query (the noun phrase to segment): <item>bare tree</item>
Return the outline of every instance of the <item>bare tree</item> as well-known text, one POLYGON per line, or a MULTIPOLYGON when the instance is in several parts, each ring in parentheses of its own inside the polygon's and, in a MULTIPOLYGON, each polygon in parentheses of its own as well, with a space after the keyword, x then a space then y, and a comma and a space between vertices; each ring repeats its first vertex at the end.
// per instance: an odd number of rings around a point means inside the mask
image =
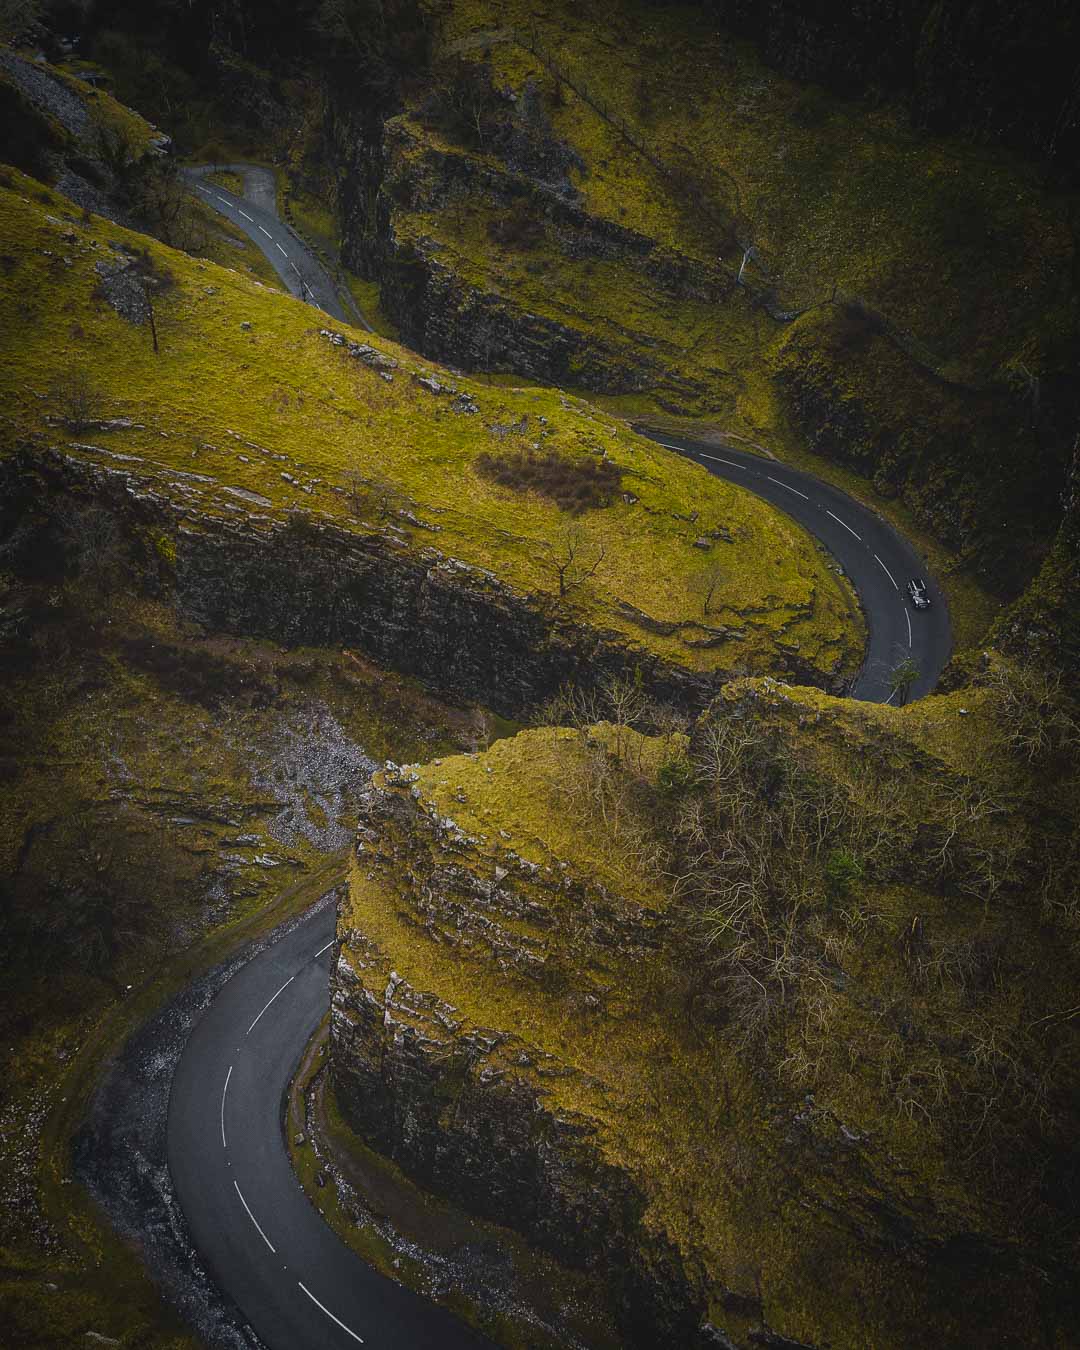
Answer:
POLYGON ((720 564, 713 562, 706 567, 693 578, 692 588, 701 600, 701 614, 703 620, 707 620, 717 590, 724 578, 724 572, 720 564))
POLYGON ((548 561, 558 580, 560 598, 564 598, 573 590, 577 589, 596 574, 606 558, 606 547, 602 541, 591 545, 582 526, 571 523, 563 528, 557 541, 548 545, 552 554, 548 561))
POLYGON ((919 678, 920 672, 918 665, 910 656, 899 662, 891 671, 889 677, 889 687, 892 695, 897 697, 899 706, 903 706, 906 702, 911 688, 919 678))
POLYGON ((76 567, 80 584, 95 598, 108 592, 117 578, 123 559, 123 541, 114 515, 97 503, 73 502, 63 510, 59 518, 61 533, 69 555, 76 567))

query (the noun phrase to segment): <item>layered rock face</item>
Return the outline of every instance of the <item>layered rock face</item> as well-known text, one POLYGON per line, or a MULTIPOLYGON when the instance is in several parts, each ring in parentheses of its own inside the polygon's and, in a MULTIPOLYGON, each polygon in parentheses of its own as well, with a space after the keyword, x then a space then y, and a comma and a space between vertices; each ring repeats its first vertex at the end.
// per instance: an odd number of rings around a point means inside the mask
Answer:
MULTIPOLYGON (((138 474, 55 455, 4 461, 2 472, 6 508, 26 521, 12 557, 18 566, 34 567, 42 536, 30 523, 45 531, 60 493, 92 498, 108 508, 142 560, 138 585, 174 603, 181 614, 213 630, 266 638, 290 645, 353 646, 378 663, 417 677, 444 695, 469 703, 479 702, 508 717, 520 718, 535 712, 568 681, 587 691, 617 677, 638 680, 658 701, 689 710, 702 708, 727 674, 689 670, 585 622, 543 596, 522 594, 486 571, 408 542, 392 530, 356 532, 310 518, 285 519, 257 510, 239 510, 225 520, 203 514, 195 491, 178 499, 138 474)), ((807 681, 822 679, 792 651, 771 658, 807 681)))
POLYGON ((502 212, 520 214, 548 233, 565 265, 618 267, 621 287, 636 288, 649 304, 747 307, 748 299, 737 292, 731 273, 583 209, 567 179, 556 181, 431 143, 406 117, 387 122, 378 151, 355 156, 355 171, 366 186, 354 182, 347 191, 343 259, 361 275, 379 279, 382 305, 399 329, 403 342, 428 356, 470 369, 507 371, 542 382, 605 393, 635 393, 656 389, 673 409, 692 407, 703 397, 710 406, 723 407, 730 397, 730 378, 719 355, 710 380, 689 378, 678 370, 686 354, 643 328, 596 331, 601 315, 563 313, 559 318, 533 311, 520 296, 491 286, 461 267, 462 260, 425 232, 424 219, 482 208, 485 218, 496 220, 502 212))
MULTIPOLYGON (((602 1270, 621 1307, 627 1345, 715 1345, 699 1330, 704 1307, 669 1235, 646 1220, 649 1202, 639 1180, 605 1139, 605 1096, 624 1091, 610 1062, 584 1071, 574 1046, 566 1058, 551 1052, 512 1009, 558 1019, 568 1038, 604 1039, 605 1028, 651 996, 666 920, 655 894, 630 899, 561 860, 533 861, 506 840, 470 836, 420 795, 412 772, 386 769, 367 790, 351 892, 338 926, 345 946, 333 980, 332 1074, 340 1107, 355 1130, 423 1183, 491 1219, 512 1225, 566 1263, 602 1270), (506 988, 506 1001, 484 1004, 482 991, 492 977, 506 988)), ((548 749, 552 733, 531 733, 537 755, 548 749)))
MULTIPOLYGON (((1029 1191, 1036 1171, 1065 1165, 1066 1129, 1030 1114, 1020 1079, 1010 1087, 968 1044, 988 1029, 1019 1045, 1035 1016, 1053 1019, 1070 981, 1024 980, 1057 942, 1030 922, 1031 876, 1014 874, 1014 904, 991 919, 961 886, 941 895, 919 882, 927 863, 890 849, 883 872, 841 902, 807 892, 786 914, 782 1007, 764 1041, 750 1030, 756 994, 725 978, 702 946, 667 880, 608 814, 582 814, 600 746, 660 792, 647 799, 650 819, 667 820, 681 737, 645 739, 624 728, 530 730, 476 754, 377 774, 365 794, 348 898, 339 907, 340 954, 333 974, 330 1073, 337 1104, 350 1127, 424 1186, 517 1231, 562 1262, 602 1276, 620 1313, 622 1344, 637 1347, 865 1346, 902 1350, 983 1344, 1054 1346, 1070 1317, 1071 1266, 1051 1255, 1059 1196, 1024 1236, 1008 1201, 1029 1191), (1016 1025, 1015 993, 940 966, 991 941, 1013 954, 1030 1008, 1016 1025), (967 1169, 971 1103, 982 1095, 999 1166, 993 1188, 967 1169)), ((846 781, 896 788, 927 832, 948 783, 965 781, 973 714, 992 722, 993 706, 977 688, 936 701, 933 742, 911 718, 761 681, 721 696, 758 751, 774 732, 784 739, 777 763, 790 765, 809 749, 804 787, 846 781)), ((1023 1052, 1037 1078, 1055 1051, 1034 1041, 1023 1052)), ((1031 848, 1032 857, 1062 844, 1052 832, 1031 848)))

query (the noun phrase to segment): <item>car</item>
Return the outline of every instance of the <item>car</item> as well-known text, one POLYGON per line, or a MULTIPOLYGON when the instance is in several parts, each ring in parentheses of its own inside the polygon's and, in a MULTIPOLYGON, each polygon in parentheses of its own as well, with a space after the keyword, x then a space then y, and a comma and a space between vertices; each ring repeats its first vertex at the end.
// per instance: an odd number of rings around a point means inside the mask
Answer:
POLYGON ((926 583, 919 578, 911 578, 908 583, 907 590, 914 607, 918 609, 925 609, 930 607, 930 599, 926 583))

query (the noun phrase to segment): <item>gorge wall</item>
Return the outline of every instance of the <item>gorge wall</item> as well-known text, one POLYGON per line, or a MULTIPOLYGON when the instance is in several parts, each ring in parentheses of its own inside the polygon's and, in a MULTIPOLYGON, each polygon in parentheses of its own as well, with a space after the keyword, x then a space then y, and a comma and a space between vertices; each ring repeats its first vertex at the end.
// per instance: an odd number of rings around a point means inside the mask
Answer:
MULTIPOLYGON (((967 1039, 986 1030, 1020 1041, 1035 1076, 1054 1063, 1055 1047, 1030 1037, 1028 1025, 1061 1005, 1070 976, 1056 972, 1054 990, 1020 973, 1068 938, 1032 922, 1038 887, 1030 873, 1014 875, 1010 905, 987 909, 958 886, 927 881, 925 859, 908 857, 909 825, 894 823, 899 848, 873 864, 846 902, 803 896, 800 915, 780 900, 797 961, 784 968, 782 1000, 766 1030, 749 1031, 768 972, 748 991, 697 943, 690 899, 641 862, 634 840, 584 805, 599 777, 615 793, 624 826, 640 810, 666 840, 681 827, 671 812, 680 738, 640 738, 626 728, 528 730, 483 752, 377 773, 364 797, 348 895, 339 908, 340 951, 332 976, 330 1071, 336 1102, 351 1129, 429 1190, 513 1228, 566 1266, 587 1268, 607 1282, 621 1317, 621 1344, 636 1347, 858 1346, 1055 1346, 1075 1302, 1069 1255, 1052 1256, 1068 1190, 1069 1125, 1015 1111, 994 1069, 971 1055, 967 1039), (966 972, 927 983, 921 964, 969 948, 1016 954, 1016 984, 973 987, 966 972), (972 1100, 988 1101, 982 1123, 1002 1152, 994 1177, 968 1164, 972 1100), (1058 1179, 1037 1222, 1017 1226, 1014 1199, 1033 1196, 1044 1164, 1058 1179), (635 776, 642 799, 613 788, 622 772, 635 776), (1015 998, 1035 1001, 1018 1022, 1015 998), (843 906, 874 910, 867 923, 843 906)), ((693 729, 690 745, 731 716, 758 749, 777 733, 778 776, 800 761, 804 787, 851 778, 858 795, 876 780, 914 809, 920 832, 933 832, 931 802, 972 770, 970 719, 991 726, 999 714, 984 685, 935 699, 933 724, 961 727, 957 741, 930 743, 910 717, 764 681, 729 686, 693 729)), ((1008 828, 1042 830, 1043 806, 1029 800, 1008 828)), ((1054 826, 1035 847, 1062 857, 1069 844, 1054 826)), ((765 812, 771 774, 762 772, 754 812, 765 812)), ((1075 1074, 1061 1066, 1063 1108, 1075 1074)), ((816 864, 796 865, 804 886, 816 864)))
MULTIPOLYGON (((66 500, 93 501, 113 514, 130 550, 130 574, 139 587, 174 604, 181 615, 213 630, 267 638, 290 645, 353 646, 379 664, 415 676, 445 696, 468 703, 479 702, 510 718, 523 718, 538 711, 566 682, 588 691, 613 678, 639 679, 655 699, 690 711, 702 707, 731 672, 696 673, 576 619, 571 610, 541 596, 521 594, 481 569, 469 567, 430 548, 410 547, 391 530, 354 532, 309 517, 270 515, 248 509, 225 521, 204 518, 196 503, 177 501, 137 474, 54 454, 12 458, 1 465, 8 565, 31 570, 63 556, 56 534, 56 513, 66 500)), ((791 678, 807 684, 822 679, 793 652, 776 655, 775 665, 786 663, 791 678)))

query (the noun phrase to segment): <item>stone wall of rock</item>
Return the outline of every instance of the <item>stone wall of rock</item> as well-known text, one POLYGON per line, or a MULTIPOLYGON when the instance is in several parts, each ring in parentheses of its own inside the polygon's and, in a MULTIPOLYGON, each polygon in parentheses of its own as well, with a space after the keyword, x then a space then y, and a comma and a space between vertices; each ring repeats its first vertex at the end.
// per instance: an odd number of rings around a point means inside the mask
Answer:
POLYGON ((714 392, 674 376, 662 344, 648 335, 628 332, 624 343, 612 342, 594 331, 530 312, 526 306, 471 284, 441 253, 436 242, 402 234, 399 216, 435 213, 472 200, 482 202, 487 213, 516 208, 544 224, 549 237, 567 260, 617 262, 672 299, 716 304, 745 302, 729 273, 659 245, 655 240, 584 211, 571 191, 497 167, 482 158, 421 143, 405 117, 387 122, 379 148, 353 149, 354 176, 346 194, 343 249, 345 263, 364 276, 379 280, 382 305, 399 329, 402 342, 430 358, 471 370, 503 370, 548 383, 607 393, 628 393, 657 388, 672 407, 684 406, 714 392))
MULTIPOLYGON (((418 986, 394 969, 393 959, 346 917, 338 922, 344 949, 332 977, 331 1066, 337 1101, 350 1124, 367 1142, 435 1192, 516 1230, 569 1265, 599 1267, 618 1296, 626 1345, 695 1347, 716 1344, 702 1332, 703 1297, 667 1237, 642 1224, 646 1200, 631 1175, 606 1161, 589 1114, 554 1105, 547 1085, 579 1071, 534 1047, 514 1028, 478 1025, 433 991, 418 986)), ((583 1018, 603 1015, 605 967, 650 957, 661 941, 656 918, 595 885, 569 881, 557 867, 539 867, 502 848, 493 871, 485 849, 412 796, 410 774, 390 769, 370 786, 362 803, 356 866, 398 894, 418 932, 410 953, 430 942, 491 962, 493 982, 518 979, 540 986, 583 1018), (552 916, 572 913, 572 932, 552 916)))
MULTIPOLYGON (((73 493, 110 506, 127 535, 137 585, 173 602, 182 615, 210 629, 272 639, 286 644, 354 647, 377 663, 414 676, 448 698, 483 704, 508 717, 523 718, 541 708, 568 680, 587 690, 614 676, 638 677, 656 699, 690 710, 702 708, 726 677, 726 672, 698 673, 661 659, 621 635, 583 623, 550 596, 520 594, 487 572, 452 559, 390 527, 363 533, 312 517, 276 515, 253 506, 212 518, 201 509, 196 488, 177 498, 130 469, 50 453, 9 459, 0 467, 7 510, 27 520, 40 515, 39 535, 27 535, 27 557, 48 526, 57 494, 73 493)), ((820 684, 821 677, 786 653, 792 679, 820 684)))

